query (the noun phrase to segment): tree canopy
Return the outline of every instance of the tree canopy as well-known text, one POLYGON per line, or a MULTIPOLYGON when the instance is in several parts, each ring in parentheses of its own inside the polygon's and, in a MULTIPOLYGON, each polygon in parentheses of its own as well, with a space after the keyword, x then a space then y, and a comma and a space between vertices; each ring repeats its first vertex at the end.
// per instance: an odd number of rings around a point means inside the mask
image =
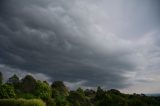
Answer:
MULTIPOLYGON (((32 76, 27 74, 24 78, 20 79, 19 78, 15 73, 14 75, 9 78, 7 82, 2 84, 2 80, 1 78, 0 91, 0 99, 7 99, 14 98, 15 100, 19 98, 30 99, 32 100, 37 99, 42 99, 46 104, 46 106, 160 106, 160 97, 155 97, 147 96, 143 94, 124 94, 119 91, 115 89, 106 90, 101 88, 99 85, 96 90, 90 89, 83 89, 79 87, 77 90, 69 90, 67 86, 62 82, 64 81, 55 81, 50 85, 47 81, 43 81, 37 80, 32 76)), ((2 79, 2 74, 0 71, 0 76, 2 79)), ((0 100, 0 104, 2 104, 1 102, 0 100)))

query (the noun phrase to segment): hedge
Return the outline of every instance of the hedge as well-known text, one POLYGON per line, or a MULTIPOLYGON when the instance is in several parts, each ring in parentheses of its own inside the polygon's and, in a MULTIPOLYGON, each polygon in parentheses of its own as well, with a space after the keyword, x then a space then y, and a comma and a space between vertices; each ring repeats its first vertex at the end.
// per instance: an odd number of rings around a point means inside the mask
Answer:
POLYGON ((0 99, 0 106, 46 106, 44 102, 42 100, 36 99, 32 99, 28 100, 24 99, 0 99))

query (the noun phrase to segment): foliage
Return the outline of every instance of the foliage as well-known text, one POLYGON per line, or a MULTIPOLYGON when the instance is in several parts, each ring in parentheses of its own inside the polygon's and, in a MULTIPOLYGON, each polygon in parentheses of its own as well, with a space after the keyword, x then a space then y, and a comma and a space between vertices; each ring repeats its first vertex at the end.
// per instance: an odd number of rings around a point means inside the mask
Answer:
POLYGON ((20 82, 18 77, 15 73, 13 76, 8 79, 7 83, 12 84, 16 84, 20 82))
POLYGON ((91 106, 91 104, 88 99, 89 98, 85 97, 86 96, 80 93, 82 92, 76 91, 71 91, 69 97, 68 95, 68 100, 72 105, 73 106, 91 106))
POLYGON ((37 97, 45 100, 49 98, 51 98, 52 92, 50 87, 47 83, 39 81, 37 81, 36 84, 36 88, 34 92, 35 96, 37 96, 37 97))
POLYGON ((97 92, 91 89, 86 89, 85 91, 84 89, 85 96, 93 98, 95 95, 96 93, 97 92))
MULTIPOLYGON (((62 81, 57 81, 53 82, 51 86, 53 91, 55 91, 55 92, 60 94, 61 95, 68 96, 68 89, 64 84, 62 81)), ((53 94, 53 96, 54 96, 54 95, 53 94)))
POLYGON ((64 95, 57 95, 55 98, 56 105, 59 106, 70 106, 69 103, 64 95))
POLYGON ((97 88, 96 97, 95 98, 96 100, 100 100, 104 97, 105 93, 101 87, 99 85, 97 88))
POLYGON ((81 96, 85 96, 85 94, 82 88, 78 88, 77 91, 81 96))
POLYGON ((20 81, 17 75, 15 74, 9 78, 7 82, 8 84, 12 84, 14 87, 15 88, 15 92, 19 92, 20 88, 20 81))
POLYGON ((15 88, 11 85, 7 84, 2 84, 4 85, 0 85, 0 99, 7 98, 14 98, 16 95, 14 89, 15 88))
POLYGON ((34 89, 35 91, 36 84, 36 80, 30 75, 26 75, 21 81, 21 88, 23 92, 28 93, 33 93, 34 89))
MULTIPOLYGON (((21 79, 23 80, 19 80, 18 76, 14 75, 12 77, 11 76, 7 82, 8 83, 0 84, 0 106, 160 106, 160 97, 155 97, 147 96, 143 94, 124 94, 119 91, 115 89, 108 90, 108 91, 101 88, 102 87, 97 87, 97 90, 88 89, 84 90, 82 88, 78 88, 78 89, 73 91, 69 91, 62 81, 54 81, 50 87, 49 83, 46 81, 38 81, 31 76, 29 75, 28 75, 21 79), (24 99, 19 99, 19 98, 23 98, 24 99), (42 98, 43 102, 41 100, 42 98)), ((0 76, 4 76, 2 75, 0 75, 0 76)))
POLYGON ((47 106, 57 106, 55 100, 52 98, 50 98, 46 100, 46 102, 47 106))
POLYGON ((43 101, 36 99, 29 100, 21 99, 1 99, 0 102, 0 106, 45 106, 45 103, 43 101))
POLYGON ((32 99, 36 99, 36 96, 30 93, 17 93, 17 98, 32 99))

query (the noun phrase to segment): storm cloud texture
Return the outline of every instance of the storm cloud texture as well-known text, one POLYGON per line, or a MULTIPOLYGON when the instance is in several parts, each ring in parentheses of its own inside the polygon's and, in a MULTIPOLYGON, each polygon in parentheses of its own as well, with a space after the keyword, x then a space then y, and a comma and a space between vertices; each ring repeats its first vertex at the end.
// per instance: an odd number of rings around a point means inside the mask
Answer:
POLYGON ((6 77, 10 73, 19 73, 18 75, 23 76, 28 73, 35 75, 40 79, 45 79, 50 81, 59 80, 63 80, 66 84, 72 88, 76 87, 76 86, 91 87, 101 86, 108 89, 113 88, 119 89, 125 92, 160 92, 160 80, 159 76, 160 72, 160 19, 160 11, 159 7, 160 3, 158 0, 84 0, 1 0, 0 3, 0 69, 6 77), (153 86, 150 89, 149 86, 153 86))

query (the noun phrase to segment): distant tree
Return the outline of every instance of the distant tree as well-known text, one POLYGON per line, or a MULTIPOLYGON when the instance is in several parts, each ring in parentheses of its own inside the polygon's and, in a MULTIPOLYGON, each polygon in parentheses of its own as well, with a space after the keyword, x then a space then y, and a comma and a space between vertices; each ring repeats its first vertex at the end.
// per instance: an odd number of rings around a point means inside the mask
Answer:
POLYGON ((52 83, 51 87, 54 88, 58 88, 65 87, 64 83, 62 82, 64 81, 56 81, 52 83))
POLYGON ((16 94, 19 93, 20 93, 20 82, 19 77, 15 74, 9 78, 7 82, 9 84, 13 85, 13 86, 15 90, 16 94))
MULTIPOLYGON (((137 98, 133 98, 135 99, 130 99, 128 102, 128 106, 146 106, 148 105, 144 103, 144 102, 137 98)), ((160 105, 155 105, 157 106, 158 106, 160 105)), ((154 105, 150 105, 153 106, 154 106, 154 105)))
POLYGON ((48 85, 50 84, 46 81, 42 81, 45 83, 48 85))
POLYGON ((52 93, 51 89, 49 85, 43 82, 39 81, 36 82, 36 87, 34 92, 35 96, 36 96, 44 100, 46 100, 50 98, 51 98, 52 93))
POLYGON ((14 98, 16 95, 14 89, 14 87, 12 85, 8 84, 2 84, 4 85, 0 85, 0 99, 14 98))
POLYGON ((93 97, 97 94, 96 93, 94 90, 90 89, 87 89, 84 91, 85 95, 85 96, 92 97, 93 97))
POLYGON ((52 90, 52 98, 54 98, 57 106, 70 106, 68 103, 67 99, 66 101, 66 96, 70 95, 69 94, 68 88, 66 87, 62 81, 56 81, 54 82, 53 82, 51 86, 52 90))
POLYGON ((3 80, 3 75, 1 71, 0 73, 0 86, 2 84, 3 80))
POLYGON ((67 87, 66 87, 62 81, 56 81, 54 82, 53 82, 51 86, 54 94, 54 92, 61 94, 59 95, 62 95, 67 96, 69 92, 67 87))
POLYGON ((105 91, 99 86, 98 85, 96 95, 95 99, 97 100, 101 99, 100 100, 104 97, 105 93, 105 91))
POLYGON ((113 94, 120 95, 121 94, 120 91, 119 91, 115 89, 111 89, 106 92, 108 93, 112 93, 113 94))
POLYGON ((82 88, 78 88, 77 91, 80 95, 85 96, 85 94, 82 88))
POLYGON ((23 92, 28 93, 33 93, 34 89, 35 91, 36 84, 36 80, 30 75, 26 75, 21 81, 21 88, 23 92))
POLYGON ((87 98, 78 91, 71 91, 68 97, 67 97, 69 102, 73 105, 70 106, 91 106, 91 104, 88 98, 87 98))
POLYGON ((58 95, 53 99, 55 99, 56 105, 57 106, 70 106, 69 103, 64 95, 58 95))
POLYGON ((20 81, 17 75, 15 74, 9 78, 7 82, 7 83, 12 84, 16 84, 20 82, 20 81))

